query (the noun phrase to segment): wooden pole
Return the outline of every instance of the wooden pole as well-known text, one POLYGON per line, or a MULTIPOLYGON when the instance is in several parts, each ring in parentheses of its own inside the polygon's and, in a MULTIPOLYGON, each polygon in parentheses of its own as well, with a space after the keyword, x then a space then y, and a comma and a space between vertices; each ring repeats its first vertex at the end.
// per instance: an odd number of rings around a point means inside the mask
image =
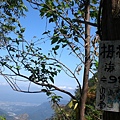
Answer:
MULTIPOLYGON (((119 3, 120 0, 103 0, 102 7, 103 7, 102 12, 101 30, 101 41, 111 41, 120 40, 120 7, 119 5, 120 1, 119 3), (115 15, 116 14, 118 15, 115 15)), ((120 112, 114 112, 104 111, 103 116, 103 120, 120 120, 120 112)))

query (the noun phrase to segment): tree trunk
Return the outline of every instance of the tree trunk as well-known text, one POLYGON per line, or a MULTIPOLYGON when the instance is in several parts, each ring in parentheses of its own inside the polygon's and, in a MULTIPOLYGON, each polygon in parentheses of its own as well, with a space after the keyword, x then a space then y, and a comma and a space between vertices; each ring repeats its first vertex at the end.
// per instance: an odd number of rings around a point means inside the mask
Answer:
MULTIPOLYGON (((118 3, 116 3, 120 0, 103 0, 102 8, 103 7, 102 13, 102 17, 101 30, 102 36, 101 40, 103 41, 112 40, 110 41, 120 40, 120 16, 114 15, 117 14, 117 10, 119 13, 120 15, 120 11, 118 11, 118 8, 120 9, 120 7, 118 3)), ((120 112, 114 112, 104 111, 103 116, 103 120, 120 120, 120 112)))
MULTIPOLYGON (((102 39, 100 40, 113 40, 111 41, 116 40, 120 40, 120 12, 118 17, 113 15, 116 13, 114 11, 113 13, 112 4, 113 3, 116 1, 119 1, 117 0, 103 0, 103 4, 102 19, 102 24, 101 28, 102 26, 102 32, 101 30, 102 34, 102 39)), ((120 7, 119 5, 119 9, 120 11, 120 7)), ((117 13, 117 10, 116 11, 117 13)))
MULTIPOLYGON (((90 66, 90 25, 86 24, 85 25, 85 60, 84 71, 83 82, 83 86, 81 95, 80 106, 80 120, 85 120, 85 115, 84 117, 85 113, 85 105, 87 97, 88 87, 89 72, 90 66)), ((90 0, 87 0, 85 4, 85 21, 89 22, 90 20, 90 0)))

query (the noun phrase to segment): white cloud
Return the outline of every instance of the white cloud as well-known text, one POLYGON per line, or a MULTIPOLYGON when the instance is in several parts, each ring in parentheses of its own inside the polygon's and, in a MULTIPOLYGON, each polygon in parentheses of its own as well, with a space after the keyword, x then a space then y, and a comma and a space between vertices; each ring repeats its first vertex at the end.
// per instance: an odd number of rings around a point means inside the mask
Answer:
POLYGON ((66 86, 59 86, 60 89, 66 89, 68 87, 66 86))
POLYGON ((0 82, 0 85, 2 86, 6 86, 9 85, 5 82, 0 82))
POLYGON ((73 90, 76 89, 70 86, 59 86, 60 89, 65 89, 69 90, 73 90))
POLYGON ((68 87, 68 89, 72 90, 76 89, 72 87, 68 87))

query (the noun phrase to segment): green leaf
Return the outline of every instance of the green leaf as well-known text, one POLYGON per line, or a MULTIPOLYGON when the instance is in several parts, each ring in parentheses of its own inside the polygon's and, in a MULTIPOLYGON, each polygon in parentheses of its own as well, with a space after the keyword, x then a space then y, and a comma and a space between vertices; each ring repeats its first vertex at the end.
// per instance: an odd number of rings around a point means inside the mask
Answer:
POLYGON ((42 35, 50 33, 49 29, 48 31, 45 31, 42 35))
POLYGON ((49 76, 49 80, 50 79, 53 84, 54 82, 54 81, 53 77, 49 76))
POLYGON ((78 37, 74 37, 74 40, 77 42, 79 42, 78 37))
POLYGON ((18 38, 23 38, 23 35, 19 33, 18 38))
POLYGON ((6 65, 6 62, 1 62, 2 66, 6 65))
POLYGON ((57 67, 62 68, 62 66, 58 65, 56 65, 57 67))
POLYGON ((71 4, 71 6, 74 6, 74 1, 72 1, 71 4))
POLYGON ((61 25, 63 28, 64 24, 64 21, 62 20, 61 25))
POLYGON ((95 67, 98 69, 99 62, 96 60, 95 63, 95 67))
POLYGON ((45 89, 41 89, 42 92, 47 92, 47 90, 45 89))
POLYGON ((58 50, 59 49, 59 45, 56 45, 54 49, 54 50, 58 50))
POLYGON ((20 66, 16 66, 16 69, 19 70, 20 70, 20 66))
POLYGON ((60 73, 62 71, 60 70, 56 70, 60 73))
POLYGON ((49 69, 52 70, 52 67, 50 66, 49 65, 49 69))
POLYGON ((53 37, 51 43, 52 44, 56 43, 59 39, 59 37, 53 37))
POLYGON ((54 22, 54 20, 55 19, 51 18, 49 19, 49 23, 54 22))
POLYGON ((22 34, 25 30, 25 28, 22 28, 20 30, 22 34))
POLYGON ((44 70, 45 68, 45 64, 41 64, 41 66, 44 70))
POLYGON ((63 44, 62 47, 63 48, 67 46, 67 44, 63 44))
POLYGON ((67 34, 67 31, 63 29, 62 29, 59 31, 63 34, 67 34))
POLYGON ((74 106, 74 110, 76 110, 78 106, 78 104, 77 102, 74 106))
POLYGON ((47 91, 46 94, 48 96, 50 96, 52 93, 49 91, 47 91))
POLYGON ((71 100, 68 104, 69 108, 72 108, 73 106, 73 101, 71 100))
POLYGON ((80 49, 78 48, 80 47, 75 47, 74 51, 75 49, 75 51, 80 49))
POLYGON ((41 8, 40 12, 40 16, 43 17, 46 13, 48 10, 48 8, 47 7, 44 3, 43 8, 41 8))

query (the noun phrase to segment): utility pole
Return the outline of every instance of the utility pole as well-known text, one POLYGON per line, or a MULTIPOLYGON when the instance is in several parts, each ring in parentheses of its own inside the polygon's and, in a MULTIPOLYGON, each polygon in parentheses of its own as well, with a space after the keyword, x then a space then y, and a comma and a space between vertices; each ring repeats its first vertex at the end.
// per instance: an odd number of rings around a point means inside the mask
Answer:
MULTIPOLYGON (((101 41, 110 41, 108 42, 109 44, 111 40, 111 43, 115 42, 119 40, 120 42, 120 0, 101 0, 103 1, 102 4, 102 11, 101 24, 100 28, 101 27, 100 31, 101 35, 101 41)), ((108 111, 104 110, 106 111, 102 110, 104 111, 103 116, 103 120, 120 120, 120 109, 119 112, 108 111)), ((119 110, 120 108, 120 97, 118 102, 119 110)), ((114 73, 118 73, 118 76, 120 76, 120 71, 118 72, 113 71, 114 73)), ((115 52, 116 48, 114 51, 115 55, 116 54, 116 50, 115 52)), ((112 82, 111 83, 116 81, 111 81, 108 83, 112 82)), ((113 79, 113 78, 110 80, 115 80, 117 79, 113 79)), ((119 67, 120 69, 120 64, 118 65, 119 67)), ((111 76, 112 71, 110 74, 111 76)), ((114 59, 115 58, 111 59, 114 60, 114 59)), ((99 62, 101 62, 100 60, 99 62)))

